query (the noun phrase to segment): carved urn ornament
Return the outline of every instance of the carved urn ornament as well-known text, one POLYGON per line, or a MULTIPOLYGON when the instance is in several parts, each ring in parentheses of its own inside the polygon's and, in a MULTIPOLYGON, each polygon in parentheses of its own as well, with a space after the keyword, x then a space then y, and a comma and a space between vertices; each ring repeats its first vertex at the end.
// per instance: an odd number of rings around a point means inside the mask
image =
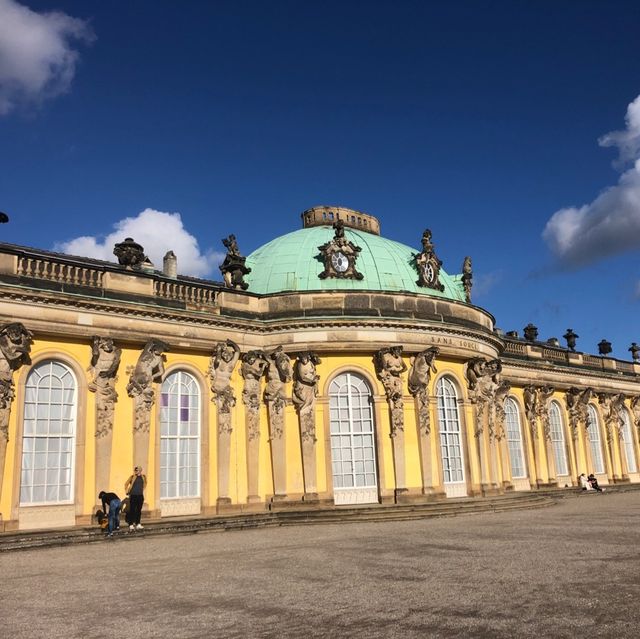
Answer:
POLYGON ((538 337, 538 328, 530 322, 523 330, 524 336, 526 340, 532 342, 537 341, 538 337))
POLYGON ((567 341, 567 346, 571 351, 575 351, 576 341, 579 336, 569 327, 563 337, 567 341))
POLYGON ((632 356, 634 362, 640 361, 640 347, 637 343, 633 342, 628 350, 631 352, 632 356))
POLYGON ((344 222, 339 219, 332 225, 335 231, 334 238, 330 241, 318 247, 324 264, 324 271, 319 274, 319 279, 336 278, 363 280, 363 275, 356 270, 356 260, 361 250, 362 249, 346 239, 344 229, 344 222))
POLYGON ((225 285, 230 288, 245 290, 248 288, 248 283, 244 282, 244 276, 250 273, 251 269, 245 266, 246 257, 241 255, 238 246, 235 235, 231 234, 226 239, 222 239, 223 244, 228 251, 223 262, 219 267, 223 275, 225 285))
POLYGON ((612 344, 606 340, 602 339, 598 344, 599 355, 606 356, 612 352, 612 344))
MULTIPOLYGON (((432 236, 431 230, 427 229, 423 232, 422 241, 423 251, 415 257, 416 265, 418 269, 419 277, 417 284, 422 287, 431 288, 435 290, 443 291, 444 287, 439 280, 439 275, 442 262, 436 255, 434 250, 434 246, 431 240, 432 236)), ((469 300, 470 302, 470 285, 471 281, 469 278, 469 300)), ((470 259, 469 261, 469 269, 471 268, 470 259)))
POLYGON ((113 252, 118 259, 119 265, 132 269, 139 269, 147 258, 144 252, 144 248, 139 244, 135 242, 132 238, 128 237, 123 242, 115 244, 113 252))

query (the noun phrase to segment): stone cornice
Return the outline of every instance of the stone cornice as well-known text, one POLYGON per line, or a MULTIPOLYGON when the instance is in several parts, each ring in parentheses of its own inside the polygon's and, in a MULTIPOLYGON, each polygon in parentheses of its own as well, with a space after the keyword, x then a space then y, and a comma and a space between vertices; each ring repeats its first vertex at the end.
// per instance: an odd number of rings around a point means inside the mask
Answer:
POLYGON ((640 392, 640 375, 618 371, 607 371, 577 366, 557 367, 541 362, 531 361, 525 362, 512 360, 503 356, 503 376, 510 381, 519 381, 517 375, 510 374, 512 370, 523 371, 522 382, 528 384, 532 383, 532 379, 537 384, 554 383, 558 389, 564 390, 577 385, 576 377, 585 377, 591 380, 606 380, 610 382, 615 382, 615 386, 619 387, 621 383, 631 385, 638 385, 638 392, 640 392), (548 374, 544 376, 540 376, 541 371, 548 374))
MULTIPOLYGON (((483 343, 492 350, 499 352, 503 344, 496 335, 487 331, 460 328, 453 325, 438 323, 428 319, 347 316, 306 318, 292 317, 273 319, 249 319, 222 315, 219 308, 202 311, 181 309, 177 310, 152 304, 87 297, 56 292, 55 297, 47 292, 4 287, 0 289, 0 300, 29 306, 66 312, 85 313, 113 317, 136 318, 144 321, 178 323, 183 327, 194 326, 260 335, 313 330, 332 331, 345 329, 351 331, 372 330, 401 331, 419 334, 430 333, 483 343)), ((30 325, 42 324, 40 330, 52 334, 85 335, 95 328, 93 323, 79 324, 75 318, 53 320, 45 317, 39 312, 40 317, 32 321, 30 325)), ((158 327, 155 332, 171 335, 176 331, 164 331, 158 327)), ((135 332, 127 328, 127 335, 136 340, 135 332)), ((144 331, 140 331, 140 336, 149 335, 144 331)))

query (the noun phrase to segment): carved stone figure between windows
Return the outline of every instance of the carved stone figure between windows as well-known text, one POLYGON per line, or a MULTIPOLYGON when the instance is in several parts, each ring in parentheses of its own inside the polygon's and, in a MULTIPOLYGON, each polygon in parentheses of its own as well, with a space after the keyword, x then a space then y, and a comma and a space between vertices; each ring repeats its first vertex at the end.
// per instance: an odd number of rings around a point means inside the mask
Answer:
POLYGON ((555 388, 548 385, 536 388, 537 396, 536 404, 537 416, 540 418, 543 428, 544 437, 550 442, 551 438, 549 410, 549 401, 555 392, 555 388))
POLYGON ((419 353, 411 359, 411 366, 408 378, 408 389, 410 394, 417 400, 418 418, 420 432, 426 436, 430 431, 429 392, 428 386, 431 378, 431 373, 437 373, 434 361, 439 353, 439 347, 431 347, 419 353))
MULTIPOLYGON (((211 384, 211 390, 213 394, 212 401, 216 402, 220 414, 228 416, 236 401, 230 382, 231 376, 240 356, 240 349, 236 343, 229 339, 224 342, 218 343, 211 358, 208 373, 211 384)), ((231 419, 219 420, 219 431, 231 432, 231 419)))
POLYGON ((113 339, 96 336, 92 337, 92 356, 90 364, 87 370, 91 373, 92 379, 88 384, 88 390, 96 394, 96 407, 97 411, 95 436, 99 438, 104 437, 112 430, 114 411, 118 396, 115 386, 117 379, 117 374, 121 358, 121 349, 115 346, 113 339))
POLYGON ((286 404, 287 399, 285 390, 286 388, 286 383, 291 381, 292 377, 292 370, 289 356, 284 352, 282 346, 279 346, 268 355, 269 365, 267 371, 267 384, 264 393, 264 400, 267 404, 269 408, 270 426, 270 439, 278 439, 282 437, 284 424, 283 409, 286 404))
POLYGON ((320 378, 316 371, 316 365, 320 363, 320 359, 312 352, 304 352, 299 355, 294 365, 294 380, 292 400, 300 416, 301 436, 303 442, 316 442, 315 427, 315 402, 317 394, 317 386, 320 378))
POLYGON ((581 390, 575 387, 570 387, 565 394, 565 401, 569 418, 569 423, 574 441, 577 440, 579 431, 580 423, 588 429, 588 404, 594 393, 591 388, 581 390))
POLYGON ((240 371, 244 381, 244 386, 242 394, 243 403, 246 407, 248 419, 247 422, 247 434, 250 441, 259 438, 260 383, 261 379, 264 375, 269 364, 266 355, 263 351, 251 351, 243 355, 240 371))
POLYGON ((164 364, 166 357, 163 353, 169 350, 169 346, 161 340, 153 338, 146 343, 130 376, 129 383, 126 388, 129 397, 134 398, 135 406, 135 416, 134 431, 149 433, 149 415, 155 400, 155 395, 153 384, 161 382, 164 371, 164 364))
POLYGON ((404 431, 403 400, 403 384, 401 376, 407 369, 402 357, 403 346, 393 346, 381 349, 374 355, 374 363, 377 375, 384 387, 391 414, 391 437, 395 437, 399 431, 404 431))

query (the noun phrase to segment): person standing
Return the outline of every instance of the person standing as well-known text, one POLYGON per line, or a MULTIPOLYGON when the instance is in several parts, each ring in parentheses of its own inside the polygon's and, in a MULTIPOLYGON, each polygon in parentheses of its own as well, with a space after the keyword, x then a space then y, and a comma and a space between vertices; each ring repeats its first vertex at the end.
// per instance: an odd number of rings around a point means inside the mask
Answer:
POLYGON ((125 490, 129 498, 130 515, 129 520, 130 524, 129 528, 130 532, 144 529, 140 522, 142 508, 144 501, 144 491, 147 481, 146 477, 142 472, 142 467, 136 466, 133 473, 127 480, 125 484, 125 490))
POLYGON ((102 503, 102 508, 103 512, 108 513, 108 529, 107 536, 112 537, 114 530, 119 530, 119 514, 121 505, 121 501, 117 494, 110 492, 101 491, 98 496, 102 503))

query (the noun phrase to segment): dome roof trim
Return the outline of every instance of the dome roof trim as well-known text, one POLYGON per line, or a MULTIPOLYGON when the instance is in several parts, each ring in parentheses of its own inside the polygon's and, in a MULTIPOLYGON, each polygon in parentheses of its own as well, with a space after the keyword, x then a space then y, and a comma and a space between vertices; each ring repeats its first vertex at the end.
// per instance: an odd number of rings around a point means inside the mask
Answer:
POLYGON ((419 276, 414 259, 421 251, 373 233, 351 227, 345 229, 346 238, 362 249, 357 257, 357 269, 364 277, 360 280, 333 278, 322 279, 318 276, 325 270, 319 247, 333 239, 334 230, 330 224, 320 226, 312 225, 276 238, 260 247, 247 257, 246 264, 252 270, 244 279, 249 284, 248 291, 260 294, 341 290, 395 292, 404 292, 465 302, 465 295, 460 275, 451 276, 441 269, 439 273, 443 291, 417 285, 419 276))

